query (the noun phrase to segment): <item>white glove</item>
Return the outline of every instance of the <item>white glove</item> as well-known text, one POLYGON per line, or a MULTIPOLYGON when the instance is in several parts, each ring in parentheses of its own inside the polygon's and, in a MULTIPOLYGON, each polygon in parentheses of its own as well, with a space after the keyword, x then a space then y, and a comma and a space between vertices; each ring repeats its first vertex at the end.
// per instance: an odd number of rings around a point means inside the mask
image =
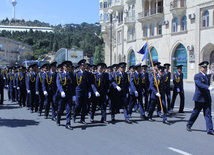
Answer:
POLYGON ((48 95, 47 91, 44 91, 44 95, 47 96, 48 96, 48 95))
POLYGON ((129 95, 129 94, 127 92, 126 97, 127 99, 129 95))
POLYGON ((211 93, 214 89, 214 87, 210 86, 208 89, 210 90, 211 93))
POLYGON ((138 92, 137 91, 133 92, 135 93, 135 97, 138 97, 138 92))
POLYGON ((27 93, 30 94, 32 92, 29 90, 27 90, 27 93))
POLYGON ((158 93, 156 93, 157 98, 158 97, 160 97, 162 96, 158 93))
POLYGON ((20 90, 20 87, 17 87, 17 90, 20 90))
POLYGON ((61 97, 64 98, 66 97, 65 92, 63 90, 61 93, 61 97))
POLYGON ((177 90, 178 94, 180 91, 180 89, 178 87, 177 90))
POLYGON ((97 97, 101 97, 100 96, 99 92, 95 92, 95 96, 97 97))
POLYGON ((36 95, 39 95, 39 93, 40 92, 36 91, 36 95))
POLYGON ((8 88, 8 85, 5 86, 8 88))
POLYGON ((16 86, 12 86, 15 88, 16 88, 16 86))
POLYGON ((106 95, 106 100, 108 100, 108 95, 106 95))
POLYGON ((88 98, 91 98, 91 92, 88 92, 88 98))
POLYGON ((7 78, 4 77, 3 79, 5 80, 7 78))
POLYGON ((116 86, 116 88, 120 93, 121 89, 119 86, 116 86))
POLYGON ((73 103, 76 99, 76 96, 73 96, 72 99, 73 103))

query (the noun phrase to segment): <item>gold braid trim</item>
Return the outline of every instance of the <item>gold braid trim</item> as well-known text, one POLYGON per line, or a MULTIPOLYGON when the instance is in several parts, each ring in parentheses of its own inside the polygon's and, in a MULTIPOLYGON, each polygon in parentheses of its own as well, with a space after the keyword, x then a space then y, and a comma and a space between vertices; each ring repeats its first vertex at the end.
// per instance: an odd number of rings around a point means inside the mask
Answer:
POLYGON ((31 74, 29 74, 29 75, 31 82, 35 82, 36 79, 35 76, 33 80, 32 81, 31 74))
POLYGON ((128 73, 128 81, 130 84, 130 75, 128 73))
POLYGON ((139 85, 139 82, 140 80, 138 76, 138 81, 136 81, 135 76, 133 73, 134 81, 135 85, 139 85))
POLYGON ((13 80, 13 76, 9 75, 10 79, 11 82, 13 80))
MULTIPOLYGON (((160 83, 160 82, 159 78, 157 83, 158 83, 158 87, 160 83)), ((153 84, 157 87, 157 84, 156 83, 153 84)))
POLYGON ((145 75, 143 79, 142 78, 142 83, 145 84, 146 80, 145 79, 145 75))
POLYGON ((115 81, 117 85, 120 85, 121 81, 121 76, 119 76, 119 81, 117 81, 117 74, 115 74, 115 81))
POLYGON ((61 74, 59 74, 59 75, 61 82, 62 86, 65 86, 67 82, 67 79, 65 75, 65 79, 64 84, 61 76, 61 74))
POLYGON ((43 83, 43 81, 41 77, 41 73, 39 73, 40 82, 43 83))
POLYGON ((96 79, 96 75, 94 75, 95 81, 95 85, 96 87, 100 87, 101 82, 101 78, 99 76, 99 81, 97 85, 96 79))
POLYGON ((180 81, 180 77, 177 78, 176 74, 175 76, 175 80, 178 84, 180 81))
MULTIPOLYGON (((52 75, 50 78, 50 82, 48 79, 48 74, 46 72, 46 80, 48 85, 50 85, 52 82, 52 75)), ((62 80, 61 79, 61 81, 62 81, 62 80)))
POLYGON ((168 75, 165 80, 166 83, 168 80, 168 75))
POLYGON ((22 81, 23 79, 23 75, 20 79, 20 73, 18 73, 18 77, 19 81, 22 81))
POLYGON ((81 75, 79 81, 78 78, 78 74, 76 72, 76 81, 78 85, 80 85, 82 81, 82 77, 81 75))

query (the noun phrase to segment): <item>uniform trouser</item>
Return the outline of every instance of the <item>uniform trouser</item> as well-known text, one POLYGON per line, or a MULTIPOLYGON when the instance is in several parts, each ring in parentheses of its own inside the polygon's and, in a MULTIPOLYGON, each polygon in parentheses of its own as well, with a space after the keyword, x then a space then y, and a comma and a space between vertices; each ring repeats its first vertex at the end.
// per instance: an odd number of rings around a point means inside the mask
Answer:
POLYGON ((4 87, 0 88, 0 92, 1 98, 0 104, 3 104, 4 98, 4 88, 2 88, 4 87))
MULTIPOLYGON (((155 106, 159 104, 160 106, 160 102, 158 97, 157 99, 151 99, 151 104, 149 108, 149 111, 148 118, 152 118, 153 113, 155 109, 155 106)), ((163 112, 164 112, 163 117, 163 121, 166 121, 167 119, 167 115, 166 117, 167 112, 166 108, 166 104, 164 100, 162 100, 163 112)))
POLYGON ((63 113, 64 109, 66 109, 66 125, 70 125, 71 115, 71 105, 72 101, 69 97, 71 96, 63 98, 60 97, 58 105, 57 114, 57 123, 60 123, 61 117, 63 113))
POLYGON ((166 95, 167 107, 167 111, 169 111, 171 107, 171 94, 170 90, 168 90, 166 91, 166 95))
POLYGON ((173 94, 171 105, 171 109, 173 110, 175 102, 175 100, 178 94, 180 95, 180 106, 179 110, 181 113, 184 109, 184 91, 180 91, 179 93, 175 90, 174 89, 173 94))
POLYGON ((45 104, 45 116, 48 116, 49 115, 50 105, 52 109, 52 119, 56 117, 57 105, 56 103, 55 105, 55 100, 53 99, 53 95, 49 93, 48 96, 45 97, 44 106, 45 104))
POLYGON ((9 85, 7 89, 8 95, 8 99, 11 100, 10 88, 9 85))
POLYGON ((27 103, 27 107, 30 107, 30 101, 31 103, 30 99, 30 95, 31 94, 27 93, 26 98, 27 103))
POLYGON ((17 87, 14 88, 15 96, 15 101, 18 101, 18 92, 17 87))
POLYGON ((37 97, 38 99, 38 95, 35 94, 35 91, 31 91, 29 95, 30 101, 30 108, 32 112, 34 109, 34 107, 36 112, 38 109, 35 109, 37 108, 36 105, 36 101, 35 103, 36 99, 37 97))
POLYGON ((81 113, 81 121, 85 121, 85 118, 87 106, 88 97, 86 95, 82 95, 80 96, 76 96, 75 108, 74 113, 74 118, 76 118, 76 117, 80 111, 81 110, 82 110, 81 113))
POLYGON ((149 106, 148 101, 148 97, 149 95, 147 91, 144 93, 144 97, 143 95, 145 102, 145 111, 148 111, 149 106))
POLYGON ((18 94, 18 102, 21 107, 21 105, 25 106, 26 98, 26 90, 25 89, 23 90, 17 90, 18 94))
POLYGON ((94 98, 94 102, 92 103, 91 114, 91 119, 94 119, 94 115, 96 110, 97 105, 99 105, 101 109, 101 115, 102 113, 101 121, 106 121, 106 102, 105 95, 101 95, 100 97, 96 97, 94 98))
POLYGON ((15 101, 15 89, 13 88, 10 89, 10 94, 12 101, 15 101))
POLYGON ((132 112, 132 108, 133 108, 136 103, 137 105, 137 100, 139 105, 140 111, 140 115, 143 116, 145 115, 145 113, 142 100, 142 95, 139 93, 138 97, 133 96, 135 95, 130 95, 130 102, 128 110, 129 115, 131 116, 132 112))
MULTIPOLYGON (((126 97, 126 93, 121 92, 117 92, 116 95, 117 97, 113 99, 115 99, 113 103, 119 103, 119 106, 123 108, 123 112, 124 114, 125 120, 128 120, 129 119, 128 106, 128 102, 126 97)), ((116 106, 115 108, 114 104, 112 104, 111 117, 114 118, 115 118, 116 106)))
POLYGON ((203 110, 203 111, 206 123, 206 128, 207 132, 209 132, 213 130, 213 126, 211 112, 211 102, 195 102, 195 106, 190 117, 189 122, 188 120, 187 126, 191 128, 194 123, 196 120, 201 110, 202 108, 203 110))
POLYGON ((45 97, 42 91, 41 93, 40 91, 39 96, 39 101, 38 108, 39 106, 38 113, 41 114, 44 106, 45 97))

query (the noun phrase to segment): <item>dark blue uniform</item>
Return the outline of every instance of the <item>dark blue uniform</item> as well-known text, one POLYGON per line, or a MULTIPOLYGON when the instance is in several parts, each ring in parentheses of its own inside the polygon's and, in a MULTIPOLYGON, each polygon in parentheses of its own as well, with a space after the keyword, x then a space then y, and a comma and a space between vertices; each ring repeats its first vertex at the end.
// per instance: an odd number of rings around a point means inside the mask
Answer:
POLYGON ((213 126, 211 112, 211 98, 209 89, 208 89, 210 85, 210 79, 207 75, 203 74, 200 72, 194 76, 195 86, 195 93, 193 99, 194 102, 195 100, 195 106, 193 110, 190 118, 187 124, 187 127, 191 128, 194 123, 196 120, 201 110, 202 108, 203 110, 203 111, 206 123, 206 128, 207 132, 212 132, 213 130, 213 126))
MULTIPOLYGON (((150 118, 151 120, 155 107, 155 106, 159 104, 160 105, 159 97, 156 96, 157 92, 158 94, 157 86, 155 82, 154 75, 151 79, 150 85, 151 93, 151 103, 149 107, 149 111, 148 118, 150 118)), ((163 112, 164 112, 163 116, 163 120, 164 122, 167 121, 166 113, 167 113, 165 101, 165 80, 164 76, 160 77, 162 76, 156 75, 156 77, 159 89, 159 92, 161 96, 161 100, 163 108, 163 112)))
POLYGON ((43 92, 47 91, 47 95, 45 97, 45 116, 48 116, 49 115, 50 105, 52 105, 52 119, 55 119, 56 115, 57 108, 57 104, 56 104, 54 99, 56 94, 57 88, 56 81, 57 73, 55 72, 49 71, 44 74, 44 76, 42 85, 43 87, 43 92))
POLYGON ((10 89, 9 85, 10 79, 10 72, 6 74, 6 85, 8 93, 8 99, 11 100, 10 89))
POLYGON ((147 72, 145 73, 142 72, 141 75, 142 73, 142 82, 144 91, 143 95, 145 103, 145 111, 148 111, 149 106, 148 102, 149 88, 149 76, 147 72))
POLYGON ((9 73, 9 89, 11 98, 14 103, 15 101, 15 93, 14 82, 14 77, 15 79, 14 75, 15 77, 14 73, 9 73))
POLYGON ((15 101, 18 101, 18 95, 17 86, 17 82, 18 72, 16 72, 15 74, 14 72, 13 84, 15 96, 15 101))
POLYGON ((42 88, 43 80, 45 73, 46 72, 42 71, 37 73, 36 82, 36 93, 38 94, 36 94, 39 98, 39 105, 37 102, 36 106, 36 110, 39 106, 38 113, 41 115, 43 109, 45 97, 43 91, 43 86, 42 88))
POLYGON ((25 73, 23 72, 19 72, 17 76, 17 84, 18 98, 18 102, 20 106, 25 106, 26 96, 27 92, 26 91, 26 86, 25 77, 25 73))
POLYGON ((28 98, 29 96, 29 100, 31 112, 33 112, 34 108, 35 108, 35 112, 39 109, 36 109, 37 108, 38 108, 35 101, 36 101, 36 93, 35 95, 36 91, 36 87, 35 89, 36 83, 36 78, 37 74, 34 72, 29 72, 28 74, 27 83, 26 85, 27 91, 29 95, 28 98))
POLYGON ((75 80, 75 91, 76 97, 74 113, 74 122, 76 118, 76 117, 79 113, 82 108, 81 117, 81 121, 84 122, 85 122, 85 117, 87 108, 88 96, 91 89, 91 83, 90 79, 89 74, 80 70, 76 72, 74 76, 75 80))
POLYGON ((171 73, 169 72, 164 72, 165 80, 166 93, 167 103, 167 111, 169 111, 171 107, 170 105, 171 99, 170 85, 171 73))
POLYGON ((91 116, 91 120, 93 120, 97 105, 99 105, 101 108, 102 117, 101 118, 101 122, 106 121, 106 107, 107 105, 106 98, 108 87, 108 82, 107 84, 108 78, 104 73, 103 73, 96 72, 96 74, 93 74, 91 82, 91 86, 94 93, 94 102, 92 102, 91 116), (98 92, 100 96, 99 97, 95 95, 98 92))
POLYGON ((116 107, 122 107, 123 109, 125 120, 129 120, 128 105, 127 99, 128 97, 129 89, 129 85, 128 74, 124 72, 124 73, 117 71, 119 72, 114 73, 111 81, 112 83, 112 85, 116 91, 115 90, 115 95, 113 99, 112 97, 112 106, 111 104, 112 109, 111 111, 112 119, 114 119, 116 111, 116 107), (118 85, 121 89, 121 91, 118 91, 116 88, 118 85))
POLYGON ((141 73, 139 73, 135 71, 131 76, 130 79, 130 89, 131 87, 130 94, 130 99, 129 112, 130 116, 132 113, 132 109, 137 103, 137 99, 138 101, 140 110, 140 114, 141 116, 145 116, 145 113, 142 100, 142 95, 145 90, 144 90, 142 81, 142 77, 141 73), (138 95, 136 97, 136 91, 138 95))
POLYGON ((173 74, 173 85, 174 83, 173 93, 171 105, 171 109, 173 110, 175 102, 175 100, 178 94, 180 95, 180 105, 179 112, 181 112, 182 113, 184 109, 184 96, 183 81, 183 73, 180 73, 180 74, 177 72, 173 74))
POLYGON ((0 100, 0 104, 3 104, 4 98, 4 85, 5 87, 3 75, 0 73, 0 93, 1 97, 0 100))
POLYGON ((56 85, 57 83, 57 95, 60 96, 59 103, 58 101, 57 118, 57 123, 60 124, 61 117, 63 113, 64 109, 66 109, 66 126, 70 126, 71 114, 71 112, 72 96, 76 95, 74 93, 75 84, 74 83, 74 77, 68 72, 62 71, 57 74, 56 85), (64 96, 60 95, 63 93, 66 95, 64 96))

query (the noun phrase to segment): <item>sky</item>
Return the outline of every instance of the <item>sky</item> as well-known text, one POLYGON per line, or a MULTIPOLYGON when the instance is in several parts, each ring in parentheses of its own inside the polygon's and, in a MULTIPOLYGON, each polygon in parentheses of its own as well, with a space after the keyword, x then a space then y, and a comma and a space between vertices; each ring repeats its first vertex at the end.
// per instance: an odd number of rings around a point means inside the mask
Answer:
MULTIPOLYGON (((51 25, 66 24, 74 23, 75 24, 81 24, 82 22, 93 23, 99 22, 99 1, 97 0, 15 0, 17 1, 16 10, 16 19, 32 20, 38 20, 42 22, 50 23, 51 25)), ((0 20, 6 19, 7 16, 10 20, 12 18, 13 14, 13 8, 12 3, 11 5, 12 0, 0 0, 0 20)))

